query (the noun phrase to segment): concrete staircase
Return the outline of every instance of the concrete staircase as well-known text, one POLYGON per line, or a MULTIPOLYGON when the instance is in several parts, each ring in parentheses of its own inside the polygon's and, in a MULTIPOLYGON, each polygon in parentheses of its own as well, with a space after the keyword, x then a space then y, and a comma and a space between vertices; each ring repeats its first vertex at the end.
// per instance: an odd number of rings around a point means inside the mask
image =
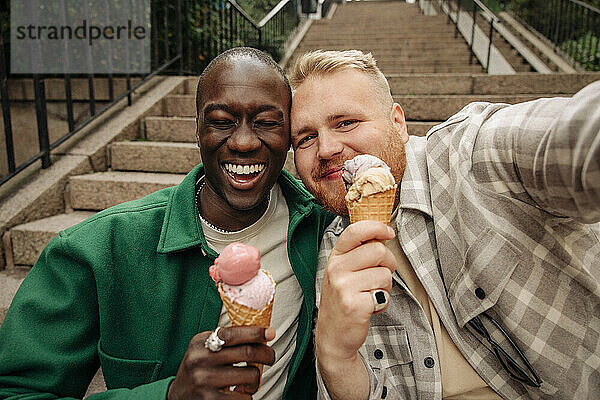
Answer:
MULTIPOLYGON (((423 135, 433 126, 446 119, 472 101, 517 103, 541 97, 571 95, 589 83, 600 78, 599 74, 552 74, 544 75, 532 73, 509 75, 486 75, 479 64, 470 65, 468 48, 462 37, 455 38, 453 25, 447 25, 445 16, 424 16, 416 6, 399 1, 350 2, 337 8, 331 20, 315 21, 292 56, 292 62, 299 54, 312 49, 346 49, 357 48, 372 52, 389 81, 394 99, 403 106, 407 117, 409 134, 423 135)), ((47 242, 60 231, 81 221, 98 211, 119 203, 135 199, 162 188, 178 184, 189 170, 200 161, 200 155, 195 143, 195 113, 194 94, 197 78, 189 78, 182 81, 181 88, 162 98, 159 106, 139 120, 134 140, 112 142, 107 149, 106 171, 69 177, 65 190, 65 209, 63 213, 12 227, 4 238, 4 250, 12 264, 4 271, 0 271, 0 325, 17 288, 47 242)), ((286 163, 286 169, 295 174, 291 152, 286 163)))

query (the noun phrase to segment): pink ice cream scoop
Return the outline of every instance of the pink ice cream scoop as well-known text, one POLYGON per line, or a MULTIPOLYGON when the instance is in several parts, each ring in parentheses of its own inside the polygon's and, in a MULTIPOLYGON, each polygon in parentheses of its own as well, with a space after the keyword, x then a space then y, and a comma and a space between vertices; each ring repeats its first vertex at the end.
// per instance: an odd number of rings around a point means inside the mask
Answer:
POLYGON ((246 283, 256 275, 260 268, 260 253, 257 248, 241 243, 236 242, 230 244, 221 252, 220 256, 216 259, 214 264, 209 269, 209 274, 215 283, 222 282, 229 285, 240 285, 246 283))
POLYGON ((259 310, 265 307, 272 300, 275 290, 275 284, 271 279, 264 271, 260 269, 260 254, 259 250, 252 246, 237 242, 229 244, 215 261, 215 264, 209 268, 209 274, 218 286, 220 282, 223 290, 231 300, 251 308, 259 310))

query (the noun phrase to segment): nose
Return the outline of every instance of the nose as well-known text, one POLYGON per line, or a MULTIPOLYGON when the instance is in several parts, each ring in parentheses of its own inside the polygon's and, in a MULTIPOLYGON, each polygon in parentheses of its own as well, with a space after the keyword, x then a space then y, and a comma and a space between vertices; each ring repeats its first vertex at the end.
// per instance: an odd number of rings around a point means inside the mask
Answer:
POLYGON ((326 131, 320 132, 318 136, 318 147, 317 156, 321 159, 325 160, 329 159, 338 154, 342 152, 343 148, 343 144, 338 140, 336 139, 334 135, 326 131))
POLYGON ((232 134, 229 138, 227 143, 229 148, 233 151, 241 153, 246 153, 251 152, 256 150, 261 147, 261 142, 254 131, 249 127, 247 123, 242 123, 232 134))

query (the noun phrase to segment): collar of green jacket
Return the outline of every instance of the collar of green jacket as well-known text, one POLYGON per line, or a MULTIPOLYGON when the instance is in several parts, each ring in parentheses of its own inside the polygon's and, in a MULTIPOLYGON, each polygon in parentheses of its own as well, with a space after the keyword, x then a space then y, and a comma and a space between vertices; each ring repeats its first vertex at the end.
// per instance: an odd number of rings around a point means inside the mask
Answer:
MULTIPOLYGON (((198 214, 195 199, 195 184, 197 177, 204 174, 203 165, 199 164, 187 174, 182 183, 173 190, 169 198, 162 226, 160 238, 157 248, 157 252, 166 253, 183 250, 195 246, 201 246, 202 251, 209 256, 216 257, 216 253, 207 244, 198 214)), ((291 222, 296 214, 306 215, 316 206, 314 197, 293 177, 283 169, 278 181, 288 205, 291 222)))

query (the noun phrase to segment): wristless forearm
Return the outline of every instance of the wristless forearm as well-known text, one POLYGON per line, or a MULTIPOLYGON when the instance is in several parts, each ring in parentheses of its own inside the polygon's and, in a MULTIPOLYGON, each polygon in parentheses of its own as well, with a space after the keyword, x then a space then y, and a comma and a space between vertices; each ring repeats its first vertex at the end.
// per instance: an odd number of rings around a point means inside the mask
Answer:
POLYGON ((317 366, 322 377, 328 392, 332 400, 365 400, 369 398, 370 390, 369 376, 366 367, 358 353, 352 359, 338 359, 322 354, 317 354, 317 366))

